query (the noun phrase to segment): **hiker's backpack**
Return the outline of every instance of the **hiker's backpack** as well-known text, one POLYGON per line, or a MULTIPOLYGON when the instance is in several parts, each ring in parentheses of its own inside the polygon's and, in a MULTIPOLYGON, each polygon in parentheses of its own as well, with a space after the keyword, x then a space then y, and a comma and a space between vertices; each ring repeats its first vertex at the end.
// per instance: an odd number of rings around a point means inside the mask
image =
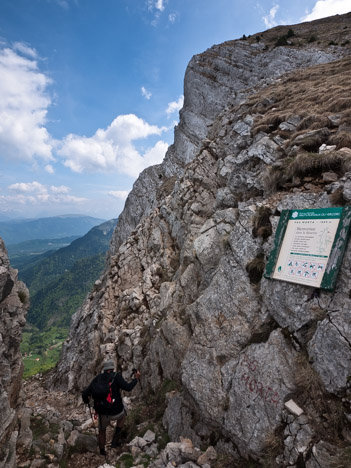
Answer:
POLYGON ((91 394, 94 401, 94 407, 98 414, 99 413, 106 414, 112 407, 115 401, 113 397, 112 386, 114 381, 117 374, 101 374, 97 376, 94 380, 91 385, 91 394))

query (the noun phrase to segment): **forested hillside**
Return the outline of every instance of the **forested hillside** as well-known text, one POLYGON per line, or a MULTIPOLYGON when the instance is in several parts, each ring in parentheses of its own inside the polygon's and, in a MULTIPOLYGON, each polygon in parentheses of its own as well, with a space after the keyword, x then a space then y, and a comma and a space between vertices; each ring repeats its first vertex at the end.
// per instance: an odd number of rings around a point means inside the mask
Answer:
POLYGON ((39 289, 31 298, 31 305, 26 319, 41 330, 54 324, 58 326, 68 327, 72 315, 82 303, 87 293, 91 288, 93 284, 99 277, 103 270, 105 262, 105 252, 97 255, 77 260, 74 264, 72 268, 66 271, 56 279, 52 281, 44 287, 39 289))
POLYGON ((28 285, 30 293, 30 306, 27 316, 27 323, 21 348, 24 355, 25 377, 52 367, 57 361, 62 343, 67 335, 71 317, 80 306, 89 290, 100 276, 104 268, 106 253, 117 220, 111 220, 93 228, 84 236, 73 241, 70 245, 53 252, 47 252, 37 256, 33 263, 26 264, 19 273, 19 277, 28 285))
POLYGON ((20 278, 29 288, 31 294, 31 298, 38 292, 53 282, 57 282, 63 274, 73 268, 76 262, 81 259, 86 259, 107 251, 112 233, 117 221, 111 220, 94 227, 87 234, 80 238, 75 240, 71 244, 52 253, 46 258, 44 258, 32 265, 25 266, 19 273, 20 278))

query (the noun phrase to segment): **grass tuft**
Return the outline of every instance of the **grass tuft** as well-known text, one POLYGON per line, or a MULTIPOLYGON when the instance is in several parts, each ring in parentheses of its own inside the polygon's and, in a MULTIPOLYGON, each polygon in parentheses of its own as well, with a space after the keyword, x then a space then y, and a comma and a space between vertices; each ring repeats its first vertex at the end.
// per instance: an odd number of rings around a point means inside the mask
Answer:
POLYGON ((351 134, 345 131, 342 131, 338 132, 329 138, 329 144, 334 145, 336 145, 336 149, 338 150, 347 147, 347 148, 351 148, 351 134))
POLYGON ((283 428, 279 426, 276 430, 268 433, 265 438, 263 461, 263 468, 274 468, 277 466, 276 461, 276 457, 284 451, 284 447, 283 428))
POLYGON ((336 456, 332 457, 331 462, 331 468, 349 468, 351 465, 351 447, 347 447, 343 449, 341 454, 336 456))
POLYGON ((332 205, 337 206, 344 206, 346 203, 346 201, 343 195, 343 188, 340 187, 331 194, 329 196, 329 200, 332 205))
POLYGON ((261 280, 265 267, 264 255, 263 254, 259 254, 258 256, 249 262, 246 266, 246 270, 249 276, 250 283, 254 284, 258 284, 261 280))
POLYGON ((25 291, 20 290, 22 291, 18 291, 18 296, 22 304, 26 305, 29 301, 29 298, 25 291))
POLYGON ((324 172, 329 171, 333 171, 341 177, 347 172, 351 171, 351 152, 339 150, 340 151, 330 151, 319 154, 317 153, 311 153, 306 151, 298 153, 294 158, 285 158, 280 162, 280 166, 274 167, 268 167, 263 177, 264 186, 266 194, 271 194, 281 188, 286 184, 297 178, 306 177, 318 177, 324 172))
POLYGON ((270 221, 270 217, 272 214, 270 207, 260 206, 256 212, 253 219, 253 228, 252 233, 254 238, 259 237, 263 238, 265 241, 272 233, 272 226, 270 221))

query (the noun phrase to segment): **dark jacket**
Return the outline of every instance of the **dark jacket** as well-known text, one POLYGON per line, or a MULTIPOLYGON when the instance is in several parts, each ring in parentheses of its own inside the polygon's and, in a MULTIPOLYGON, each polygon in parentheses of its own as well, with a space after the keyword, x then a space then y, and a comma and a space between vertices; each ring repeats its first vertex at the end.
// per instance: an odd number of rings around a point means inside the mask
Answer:
POLYGON ((94 396, 92 391, 94 384, 100 379, 99 381, 111 382, 113 379, 112 388, 112 397, 114 401, 108 408, 100 405, 94 400, 94 408, 98 414, 105 414, 114 415, 118 414, 122 412, 124 408, 122 398, 120 393, 120 389, 130 392, 136 385, 139 379, 134 378, 130 383, 126 382, 120 373, 109 372, 105 372, 95 377, 90 384, 82 393, 83 402, 88 403, 89 399, 89 396, 94 396))

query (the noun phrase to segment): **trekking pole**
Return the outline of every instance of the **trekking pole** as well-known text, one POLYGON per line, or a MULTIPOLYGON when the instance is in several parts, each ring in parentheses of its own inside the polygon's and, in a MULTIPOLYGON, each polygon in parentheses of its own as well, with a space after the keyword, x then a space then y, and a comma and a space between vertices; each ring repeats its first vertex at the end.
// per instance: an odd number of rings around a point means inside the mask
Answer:
MULTIPOLYGON (((138 372, 137 369, 133 368, 131 376, 133 377, 138 372)), ((143 389, 140 378, 138 380, 142 391, 143 393, 143 389)))
POLYGON ((91 407, 89 402, 88 401, 88 405, 92 421, 95 431, 96 437, 98 437, 97 431, 96 428, 94 421, 94 419, 92 413, 91 407))

